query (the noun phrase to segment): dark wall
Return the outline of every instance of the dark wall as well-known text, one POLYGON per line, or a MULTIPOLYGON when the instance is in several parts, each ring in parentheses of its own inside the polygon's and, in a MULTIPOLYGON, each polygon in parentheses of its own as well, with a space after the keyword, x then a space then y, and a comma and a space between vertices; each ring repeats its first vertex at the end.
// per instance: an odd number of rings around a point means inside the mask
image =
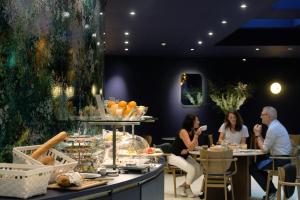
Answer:
POLYGON ((167 136, 175 136, 180 128, 184 117, 188 113, 197 113, 200 117, 201 124, 206 124, 209 126, 207 133, 213 133, 216 140, 218 136, 218 129, 223 121, 223 114, 208 97, 207 79, 218 85, 233 83, 240 81, 252 85, 254 91, 253 95, 240 109, 241 114, 250 132, 254 124, 260 122, 260 114, 262 106, 271 105, 278 109, 278 118, 286 127, 290 133, 299 133, 300 129, 297 123, 297 116, 300 110, 298 104, 300 100, 299 85, 300 87, 300 79, 297 70, 300 60, 274 59, 250 59, 246 62, 241 61, 241 59, 192 59, 145 57, 121 57, 107 56, 106 59, 104 77, 104 90, 106 98, 114 96, 120 99, 128 100, 136 100, 139 105, 143 105, 150 106, 147 115, 152 115, 160 119, 153 124, 144 124, 136 129, 142 133, 151 133, 156 144, 162 142, 160 139, 167 136), (180 76, 183 72, 194 73, 201 73, 206 81, 205 86, 205 103, 201 107, 195 108, 187 108, 182 106, 180 100, 180 76), (269 94, 269 85, 274 81, 279 81, 283 85, 282 93, 277 96, 269 94))

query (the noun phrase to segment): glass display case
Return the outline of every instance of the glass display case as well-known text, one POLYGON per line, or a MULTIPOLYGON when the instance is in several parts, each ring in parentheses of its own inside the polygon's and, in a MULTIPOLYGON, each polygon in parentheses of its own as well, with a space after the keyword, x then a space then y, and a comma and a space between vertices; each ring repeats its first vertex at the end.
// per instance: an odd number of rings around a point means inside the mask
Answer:
MULTIPOLYGON (((79 170, 90 171, 102 166, 109 167, 116 169, 118 165, 135 164, 145 163, 149 159, 144 156, 149 146, 146 140, 134 133, 134 127, 144 122, 154 122, 156 119, 152 117, 149 116, 143 117, 138 120, 115 120, 102 119, 99 117, 84 117, 72 118, 78 121, 87 129, 91 127, 96 126, 102 129, 100 136, 89 136, 91 137, 83 136, 77 137, 75 142, 71 138, 64 147, 64 151, 73 154, 81 164, 79 170), (131 127, 131 133, 125 131, 127 126, 131 127), (102 127, 107 127, 108 125, 112 130, 106 130, 102 127), (122 128, 122 131, 117 130, 122 128)), ((83 131, 85 134, 87 131, 83 131)))

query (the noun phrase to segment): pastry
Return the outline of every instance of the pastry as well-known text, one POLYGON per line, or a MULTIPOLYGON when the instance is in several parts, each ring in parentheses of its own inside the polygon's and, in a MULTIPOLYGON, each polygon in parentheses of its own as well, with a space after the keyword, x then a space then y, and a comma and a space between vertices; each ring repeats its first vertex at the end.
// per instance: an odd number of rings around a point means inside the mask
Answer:
POLYGON ((60 186, 64 187, 68 187, 73 185, 80 186, 81 186, 83 181, 83 177, 77 172, 70 172, 66 173, 59 175, 56 177, 56 181, 60 186))

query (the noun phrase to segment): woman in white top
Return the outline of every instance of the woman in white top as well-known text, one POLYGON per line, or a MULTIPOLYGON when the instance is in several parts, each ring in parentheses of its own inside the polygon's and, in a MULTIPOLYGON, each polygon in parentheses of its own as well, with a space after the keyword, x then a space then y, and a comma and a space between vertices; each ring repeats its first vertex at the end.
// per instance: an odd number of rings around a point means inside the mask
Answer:
POLYGON ((249 137, 248 128, 244 125, 243 124, 243 120, 240 114, 236 111, 229 111, 226 116, 224 122, 219 129, 219 134, 220 132, 218 143, 220 143, 224 140, 229 143, 234 144, 245 144, 246 142, 246 138, 249 137))

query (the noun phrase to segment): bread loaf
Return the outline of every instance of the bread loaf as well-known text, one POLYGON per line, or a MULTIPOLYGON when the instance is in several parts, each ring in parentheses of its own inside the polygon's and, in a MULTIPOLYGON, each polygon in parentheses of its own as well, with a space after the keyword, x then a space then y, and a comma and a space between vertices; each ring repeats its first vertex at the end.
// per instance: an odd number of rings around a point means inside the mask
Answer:
POLYGON ((41 158, 40 162, 45 165, 54 165, 55 163, 55 161, 53 157, 49 156, 44 156, 46 157, 41 158))
POLYGON ((70 181, 69 176, 65 175, 59 175, 56 179, 56 181, 60 186, 67 187, 71 186, 71 185, 70 181))
POLYGON ((49 150, 51 148, 57 144, 62 141, 67 137, 67 133, 63 131, 64 132, 61 132, 52 138, 42 145, 32 153, 31 157, 35 159, 37 159, 43 154, 49 150))

